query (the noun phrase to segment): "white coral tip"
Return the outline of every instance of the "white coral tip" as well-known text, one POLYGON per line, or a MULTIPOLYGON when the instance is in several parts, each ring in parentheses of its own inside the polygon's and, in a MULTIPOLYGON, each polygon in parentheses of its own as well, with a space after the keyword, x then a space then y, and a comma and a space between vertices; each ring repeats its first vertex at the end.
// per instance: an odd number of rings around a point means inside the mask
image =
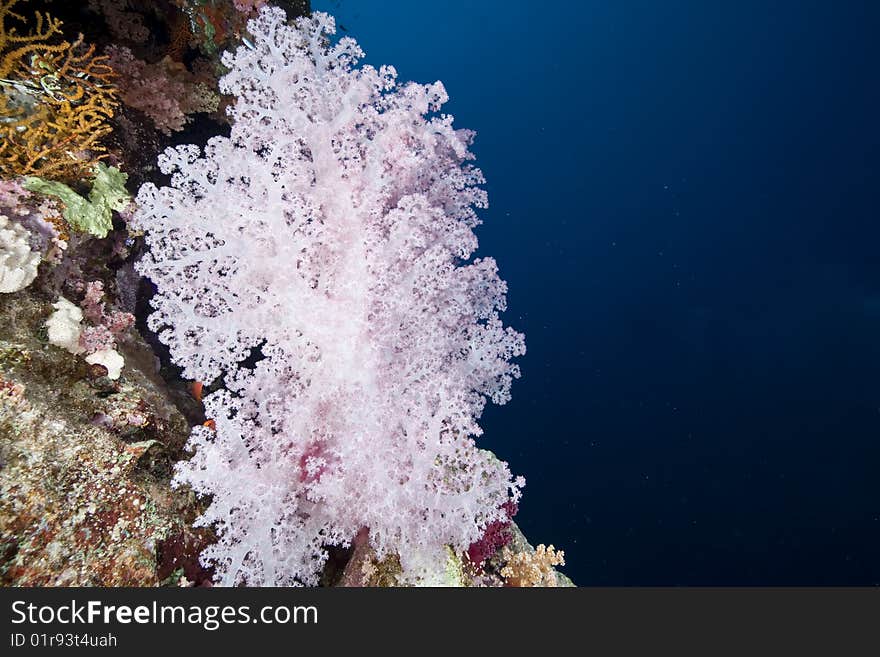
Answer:
POLYGON ((85 359, 88 364, 99 364, 104 366, 107 370, 107 377, 112 380, 116 380, 120 377, 122 369, 124 365, 124 358, 116 351, 112 349, 105 349, 94 352, 85 359))
POLYGON ((28 241, 28 231, 20 225, 12 222, 4 215, 0 215, 0 293, 9 293, 16 292, 30 285, 36 277, 39 263, 41 259, 40 254, 31 250, 28 241))

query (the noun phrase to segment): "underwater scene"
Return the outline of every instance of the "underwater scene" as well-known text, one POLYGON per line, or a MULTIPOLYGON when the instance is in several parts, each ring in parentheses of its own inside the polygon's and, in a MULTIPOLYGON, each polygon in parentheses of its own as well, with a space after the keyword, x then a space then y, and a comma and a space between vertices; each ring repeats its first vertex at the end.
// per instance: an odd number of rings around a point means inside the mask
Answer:
POLYGON ((880 580, 880 276, 880 135, 879 4, 864 2, 612 2, 283 0, 0 0, 0 583, 7 587, 281 587, 870 586, 880 580))

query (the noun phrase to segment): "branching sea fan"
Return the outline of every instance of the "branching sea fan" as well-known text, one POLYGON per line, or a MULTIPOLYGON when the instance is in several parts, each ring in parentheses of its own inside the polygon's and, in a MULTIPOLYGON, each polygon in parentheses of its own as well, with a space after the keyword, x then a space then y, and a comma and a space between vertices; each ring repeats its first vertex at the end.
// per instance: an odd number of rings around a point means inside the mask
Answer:
POLYGON ((519 368, 509 361, 525 351, 522 335, 501 325, 506 289, 491 258, 474 258, 476 209, 487 205, 481 172, 469 164, 472 132, 452 128, 452 117, 438 112, 447 97, 442 84, 397 84, 394 68, 359 65, 363 52, 350 37, 333 42, 334 20, 321 12, 290 25, 281 9, 266 7, 247 25, 252 39, 222 59, 230 71, 221 81, 221 91, 235 96, 231 137, 213 137, 203 151, 191 145, 167 149, 159 163, 171 186, 143 185, 134 224, 145 231, 149 250, 138 266, 158 287, 149 322, 189 378, 223 385, 204 400, 214 428, 196 427, 190 439, 194 457, 178 466, 175 480, 213 498, 198 524, 216 526, 220 541, 201 555, 223 584, 280 585, 317 583, 328 545, 347 545, 364 526, 378 555, 398 554, 406 581, 425 584, 444 565, 448 547, 461 554, 494 522, 507 520, 505 502, 518 500, 523 479, 512 477, 506 464, 474 444, 485 402, 505 403, 519 368))

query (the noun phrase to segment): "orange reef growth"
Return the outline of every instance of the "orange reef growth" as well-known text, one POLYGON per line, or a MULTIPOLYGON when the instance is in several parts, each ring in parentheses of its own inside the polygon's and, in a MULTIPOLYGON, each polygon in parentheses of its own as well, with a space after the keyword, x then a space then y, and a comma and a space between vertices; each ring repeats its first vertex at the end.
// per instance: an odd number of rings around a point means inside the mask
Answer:
POLYGON ((0 176, 6 178, 21 175, 30 175, 63 180, 75 180, 86 176, 96 160, 103 158, 106 149, 100 141, 112 131, 108 123, 118 103, 112 80, 114 76, 104 57, 95 55, 94 46, 85 44, 80 36, 73 41, 63 40, 60 21, 47 14, 34 12, 31 25, 25 16, 12 10, 21 0, 0 0, 0 84, 4 88, 0 100, 0 176))

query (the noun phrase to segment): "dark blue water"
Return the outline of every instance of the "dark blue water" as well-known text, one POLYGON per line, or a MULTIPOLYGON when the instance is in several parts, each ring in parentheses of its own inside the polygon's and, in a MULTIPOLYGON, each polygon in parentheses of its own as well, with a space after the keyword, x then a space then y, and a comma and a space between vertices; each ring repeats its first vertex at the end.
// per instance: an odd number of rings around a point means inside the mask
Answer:
POLYGON ((409 0, 313 1, 313 7, 331 12, 367 52, 367 62, 395 64, 402 79, 445 81, 458 126, 478 130, 475 152, 488 180, 491 207, 479 232, 482 253, 496 257, 510 288, 507 322, 526 333, 528 350, 511 404, 487 411, 485 443, 529 480, 518 520, 533 542, 553 543, 566 551, 569 574, 580 584, 879 584, 880 580, 880 122, 880 2, 673 2, 619 0, 543 3, 520 0, 416 2, 409 0))

